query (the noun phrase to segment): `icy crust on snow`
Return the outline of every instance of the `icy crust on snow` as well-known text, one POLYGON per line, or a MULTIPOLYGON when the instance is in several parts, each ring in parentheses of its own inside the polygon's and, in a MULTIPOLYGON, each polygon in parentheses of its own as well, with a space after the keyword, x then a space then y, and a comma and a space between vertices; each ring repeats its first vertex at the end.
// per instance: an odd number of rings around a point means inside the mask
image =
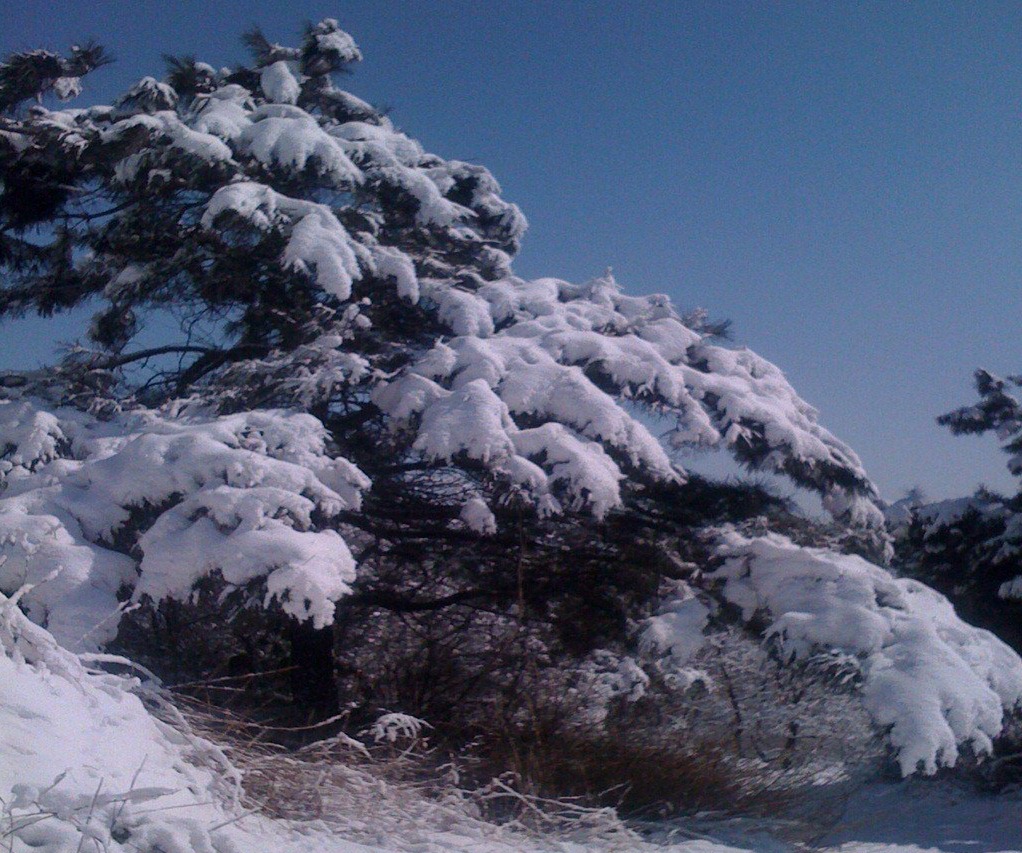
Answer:
POLYGON ((750 540, 734 532, 724 532, 719 552, 727 561, 711 578, 722 583, 723 598, 739 607, 747 620, 758 614, 771 622, 765 634, 777 642, 782 653, 791 659, 803 659, 816 652, 831 652, 856 658, 861 675, 861 691, 868 710, 887 733, 904 775, 920 770, 928 774, 956 763, 960 745, 967 744, 979 754, 990 752, 992 739, 1002 731, 1004 715, 1022 706, 1022 659, 991 633, 962 623, 945 597, 914 580, 893 578, 887 571, 856 556, 798 546, 778 534, 750 540))
MULTIPOLYGON (((511 278, 488 283, 473 291, 423 279, 423 299, 454 334, 422 355, 410 370, 377 392, 376 401, 388 415, 417 429, 417 448, 435 458, 452 458, 461 452, 502 472, 520 455, 550 471, 550 459, 558 458, 562 495, 571 506, 588 505, 598 516, 620 504, 618 481, 638 471, 661 481, 683 478, 660 441, 626 403, 676 421, 667 441, 677 446, 693 444, 731 449, 743 462, 787 474, 801 484, 820 491, 830 512, 853 523, 880 528, 884 519, 873 502, 876 494, 856 454, 817 423, 817 412, 800 399, 777 368, 748 350, 726 348, 685 324, 665 296, 629 297, 610 276, 579 286, 552 279, 529 281, 511 278), (540 443, 535 440, 534 423, 557 424, 540 443)), ((547 479, 538 479, 537 498, 546 501, 553 492, 547 479)))
POLYGON ((356 570, 345 541, 334 530, 318 529, 314 514, 329 518, 346 509, 357 509, 368 480, 354 464, 327 455, 325 430, 311 415, 261 410, 221 417, 177 416, 172 412, 135 412, 105 423, 69 410, 46 411, 31 401, 0 402, 0 526, 0 589, 10 594, 26 583, 34 585, 22 602, 34 620, 45 625, 69 648, 96 648, 116 633, 119 590, 128 589, 139 598, 188 597, 199 578, 218 570, 230 588, 242 588, 254 580, 263 580, 267 599, 278 599, 285 611, 322 627, 333 619, 334 602, 348 592, 356 570), (142 532, 136 542, 119 542, 119 533, 136 526, 142 532), (139 562, 126 555, 134 544, 142 555, 139 562))

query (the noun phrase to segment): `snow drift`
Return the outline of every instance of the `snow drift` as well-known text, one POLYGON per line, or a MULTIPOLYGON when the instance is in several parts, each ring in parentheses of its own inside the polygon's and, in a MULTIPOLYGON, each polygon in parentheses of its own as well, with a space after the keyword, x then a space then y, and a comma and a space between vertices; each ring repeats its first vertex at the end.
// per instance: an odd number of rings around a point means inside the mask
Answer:
POLYGON ((80 849, 121 850, 161 850, 167 853, 217 853, 261 849, 257 825, 247 829, 236 825, 238 788, 227 758, 212 744, 154 718, 133 691, 140 686, 138 680, 103 673, 88 667, 81 659, 59 646, 50 634, 25 618, 13 598, 0 595, 0 774, 0 794, 3 798, 2 831, 15 850, 71 851, 80 849))

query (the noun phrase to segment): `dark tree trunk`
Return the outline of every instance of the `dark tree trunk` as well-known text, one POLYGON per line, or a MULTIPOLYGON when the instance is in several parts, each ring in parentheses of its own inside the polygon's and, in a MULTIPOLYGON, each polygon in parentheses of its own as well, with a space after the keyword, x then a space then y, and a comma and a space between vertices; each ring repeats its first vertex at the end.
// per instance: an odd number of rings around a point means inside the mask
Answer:
POLYGON ((310 621, 302 622, 291 619, 288 624, 288 637, 291 648, 291 690, 296 706, 317 716, 330 716, 338 711, 338 701, 334 667, 334 634, 332 626, 322 629, 315 629, 310 621))

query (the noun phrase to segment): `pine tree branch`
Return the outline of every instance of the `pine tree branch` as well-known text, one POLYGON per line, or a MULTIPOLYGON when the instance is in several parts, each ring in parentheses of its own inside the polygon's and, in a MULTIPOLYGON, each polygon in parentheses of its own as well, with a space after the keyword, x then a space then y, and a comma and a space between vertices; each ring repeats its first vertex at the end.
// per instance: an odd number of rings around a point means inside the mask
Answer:
POLYGON ((353 604, 363 606, 378 607, 398 613, 409 613, 433 611, 469 601, 486 598, 495 598, 500 596, 500 590, 465 590, 435 599, 413 599, 391 591, 377 590, 357 593, 344 599, 347 606, 353 604))
POLYGON ((190 345, 164 345, 112 358, 90 365, 90 369, 114 369, 130 363, 161 355, 172 353, 192 353, 209 354, 218 351, 212 348, 190 345))
POLYGON ((74 219, 84 221, 89 221, 109 216, 127 209, 139 203, 138 199, 132 199, 121 204, 103 211, 93 212, 94 213, 66 214, 66 218, 74 219))

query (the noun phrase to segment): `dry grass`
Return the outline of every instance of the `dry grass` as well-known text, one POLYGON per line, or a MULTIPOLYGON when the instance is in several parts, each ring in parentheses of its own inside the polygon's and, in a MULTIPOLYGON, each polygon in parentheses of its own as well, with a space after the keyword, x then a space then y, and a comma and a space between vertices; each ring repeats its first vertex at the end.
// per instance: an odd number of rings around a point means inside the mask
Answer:
POLYGON ((596 839, 632 838, 620 815, 632 824, 711 811, 724 820, 792 817, 795 837, 839 810, 848 785, 819 785, 820 772, 862 761, 862 756, 845 754, 844 733, 834 733, 826 721, 838 717, 854 728, 851 698, 836 695, 774 663, 761 644, 730 639, 725 653, 708 649, 700 664, 708 670, 717 688, 691 697, 652 696, 592 726, 580 725, 596 701, 571 679, 543 681, 544 671, 529 672, 503 705, 476 703, 474 716, 467 720, 450 718, 435 736, 460 757, 456 762, 422 741, 381 748, 352 740, 339 732, 350 722, 344 715, 299 726, 294 716, 277 719, 262 706, 251 707, 249 681, 265 677, 266 672, 222 677, 181 685, 175 700, 195 730, 222 747, 241 775, 240 799, 243 808, 297 824, 321 823, 350 838, 376 844, 380 838, 408 827, 451 827, 468 837, 509 838, 508 849, 521 849, 521 834, 582 835, 596 839))
POLYGON ((372 846, 429 851, 528 850, 563 850, 566 841, 590 850, 654 850, 666 843, 754 825, 796 844, 811 838, 821 815, 779 820, 804 793, 808 777, 781 764, 736 757, 729 739, 695 741, 670 733, 651 740, 649 727, 586 735, 577 728, 552 726, 539 734, 534 725, 475 744, 474 759, 452 762, 422 738, 375 745, 366 737, 357 741, 337 731, 346 720, 341 717, 305 726, 270 726, 193 697, 175 696, 171 704, 165 697, 157 703, 163 717, 209 746, 204 752, 223 780, 225 795, 234 790, 236 813, 256 812, 288 824, 298 832, 324 832, 372 846), (644 840, 648 831, 659 837, 657 845, 644 840), (701 823, 683 816, 703 811, 701 823))
POLYGON ((443 832, 443 850, 477 850, 482 839, 494 850, 548 849, 545 838, 581 843, 594 850, 639 850, 645 846, 640 837, 623 823, 613 809, 591 807, 570 798, 550 799, 522 794, 505 777, 466 790, 458 766, 451 763, 441 764, 423 740, 382 746, 366 744, 340 734, 294 749, 273 742, 288 732, 252 722, 218 708, 190 701, 181 710, 182 717, 194 734, 215 741, 240 775, 240 808, 311 829, 326 828, 350 840, 391 846, 443 832), (491 819, 496 813, 503 816, 499 823, 491 819))
POLYGON ((510 764, 526 789, 542 795, 573 796, 595 805, 612 806, 628 817, 659 817, 712 810, 749 816, 779 813, 790 809, 792 793, 782 770, 735 759, 727 744, 702 742, 697 744, 648 742, 602 734, 590 737, 577 733, 563 733, 540 742, 503 743, 504 752, 490 758, 510 764))

